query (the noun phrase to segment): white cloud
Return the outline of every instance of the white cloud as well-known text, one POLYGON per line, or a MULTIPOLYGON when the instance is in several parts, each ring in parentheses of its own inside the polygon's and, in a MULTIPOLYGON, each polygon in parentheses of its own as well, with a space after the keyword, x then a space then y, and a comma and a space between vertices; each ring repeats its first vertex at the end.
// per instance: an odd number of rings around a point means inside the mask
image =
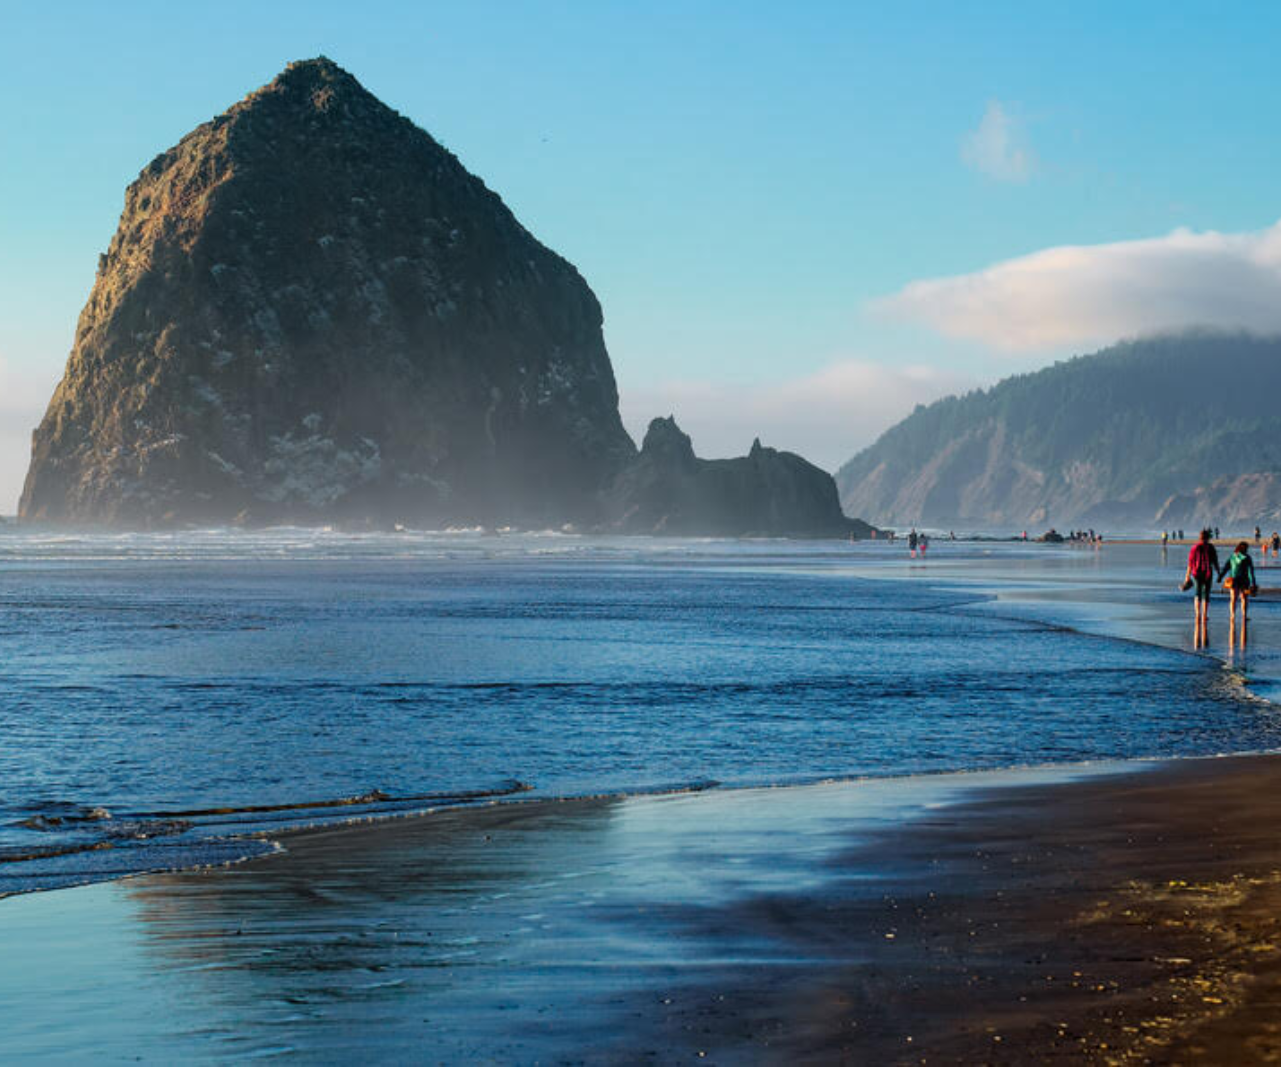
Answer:
POLYGON ((1280 223, 1260 232, 1234 234, 1177 230, 1163 237, 1090 246, 1062 246, 1001 262, 973 274, 914 281, 897 293, 873 302, 873 308, 894 318, 921 323, 944 335, 979 340, 1006 351, 1029 351, 1077 345, 1097 346, 1128 336, 1200 326, 1268 332, 1281 331, 1281 227, 1280 223))
POLYGON ((696 454, 708 458, 745 455, 756 436, 767 446, 797 453, 831 472, 912 410, 914 406, 976 385, 972 380, 931 367, 911 365, 895 366, 855 360, 833 363, 815 373, 780 383, 755 384, 676 381, 622 388, 621 407, 625 425, 640 444, 651 417, 671 415, 692 438, 696 454))
POLYGON ((1035 160, 1021 125, 999 101, 991 100, 988 105, 978 127, 963 138, 961 146, 961 158, 966 165, 996 180, 1010 182, 1025 182, 1034 170, 1035 160))

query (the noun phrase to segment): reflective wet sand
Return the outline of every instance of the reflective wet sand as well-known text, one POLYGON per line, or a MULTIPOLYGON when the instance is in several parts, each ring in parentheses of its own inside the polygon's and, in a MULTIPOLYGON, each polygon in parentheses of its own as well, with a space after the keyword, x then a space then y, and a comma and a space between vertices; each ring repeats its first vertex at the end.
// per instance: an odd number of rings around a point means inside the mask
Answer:
POLYGON ((702 987, 750 975, 861 964, 870 949, 866 938, 794 940, 758 920, 736 919, 777 899, 879 899, 897 876, 898 861, 877 842, 895 837, 906 819, 947 817, 948 805, 985 787, 1068 777, 1063 771, 1028 771, 621 799, 526 803, 313 832, 288 837, 286 854, 222 869, 145 878, 10 899, 0 909, 0 937, 8 953, 0 978, 0 1021, 14 1055, 152 1057, 254 1055, 287 1050, 313 1058, 348 1058, 365 1049, 394 1060, 425 1050, 431 1058, 520 1060, 637 1053, 632 1037, 670 1046, 660 1023, 702 987))

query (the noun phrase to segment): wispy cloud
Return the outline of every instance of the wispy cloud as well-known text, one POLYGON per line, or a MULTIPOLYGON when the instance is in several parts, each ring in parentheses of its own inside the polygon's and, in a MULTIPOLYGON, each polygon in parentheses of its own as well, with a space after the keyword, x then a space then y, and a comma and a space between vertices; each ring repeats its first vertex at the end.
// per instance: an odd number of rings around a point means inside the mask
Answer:
POLYGON ((622 388, 621 407, 625 423, 639 443, 651 417, 672 414, 692 438, 697 455, 712 458, 746 454, 755 436, 768 446, 799 453, 820 466, 832 471, 913 409, 915 405, 976 385, 972 379, 932 367, 909 365, 895 367, 868 361, 851 360, 834 363, 812 374, 779 383, 759 384, 728 384, 703 381, 674 381, 622 388))
POLYGON ((1162 237, 1089 246, 1055 247, 999 263, 972 274, 915 281, 898 292, 874 302, 873 308, 898 319, 919 322, 946 336, 976 339, 1006 351, 1030 351, 1106 343, 1127 336, 1198 326, 1270 332, 1281 331, 1281 225, 1260 231, 1234 234, 1180 229, 1162 237))
POLYGON ((978 127, 964 136, 961 146, 961 158, 966 165, 998 181, 1011 182, 1025 182, 1035 169, 1035 157, 1026 140, 1026 134, 1020 122, 997 100, 991 100, 988 104, 978 127))

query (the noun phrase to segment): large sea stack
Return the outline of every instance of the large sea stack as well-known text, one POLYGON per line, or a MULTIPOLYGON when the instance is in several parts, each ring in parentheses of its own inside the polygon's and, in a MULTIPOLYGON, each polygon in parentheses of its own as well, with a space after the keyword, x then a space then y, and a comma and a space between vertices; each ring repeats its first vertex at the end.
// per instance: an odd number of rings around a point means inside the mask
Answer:
POLYGON ((620 421, 598 301, 574 267, 530 236, 495 194, 428 134, 383 104, 338 66, 324 58, 292 64, 278 77, 153 160, 127 191, 124 212, 79 321, 66 372, 38 429, 20 510, 23 520, 141 526, 210 522, 351 521, 559 523, 594 519, 598 493, 636 453, 620 421))

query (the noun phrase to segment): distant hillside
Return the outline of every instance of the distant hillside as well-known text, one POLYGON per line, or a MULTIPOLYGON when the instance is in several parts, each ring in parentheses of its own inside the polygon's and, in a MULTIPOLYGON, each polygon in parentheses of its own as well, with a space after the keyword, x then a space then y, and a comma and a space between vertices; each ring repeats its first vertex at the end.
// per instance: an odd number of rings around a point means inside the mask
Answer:
POLYGON ((921 407, 842 467, 836 476, 844 510, 878 524, 1045 526, 1154 527, 1214 522, 1223 525, 1281 522, 1281 338, 1194 332, 1125 343, 1032 373, 1008 378, 990 388, 921 407))

